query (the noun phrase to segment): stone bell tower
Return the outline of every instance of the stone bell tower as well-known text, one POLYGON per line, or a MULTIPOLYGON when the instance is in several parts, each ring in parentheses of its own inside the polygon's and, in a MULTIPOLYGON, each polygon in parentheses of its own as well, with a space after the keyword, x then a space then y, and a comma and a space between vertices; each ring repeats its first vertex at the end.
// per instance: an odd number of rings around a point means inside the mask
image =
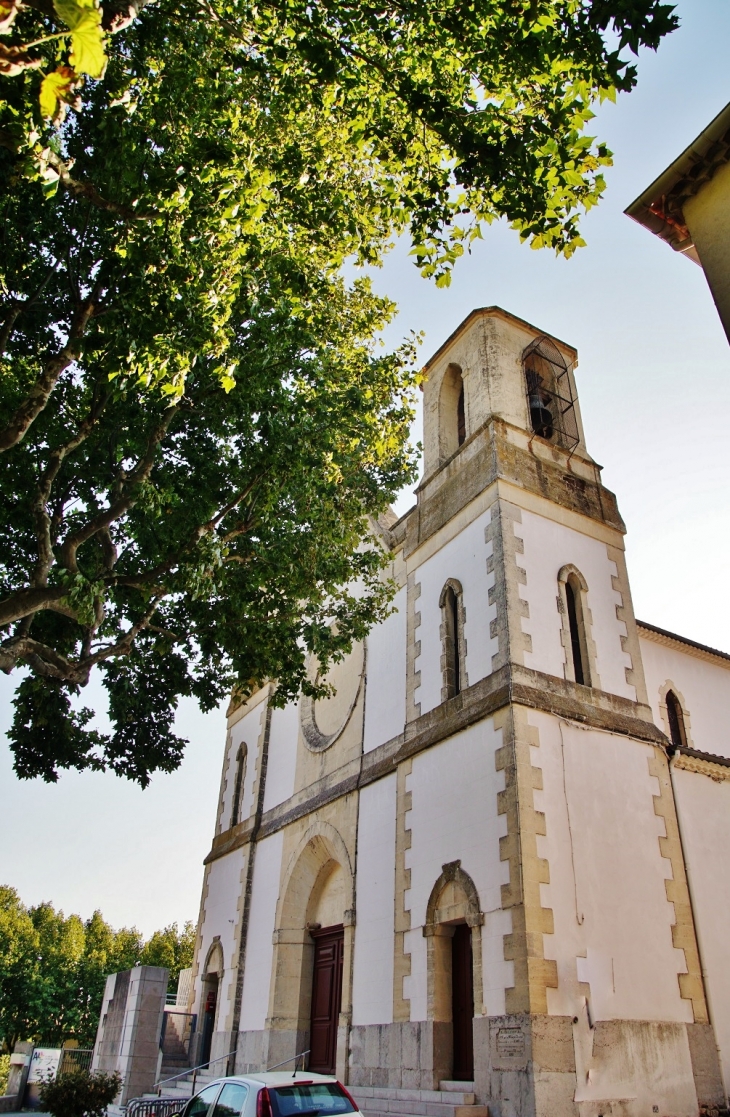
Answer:
POLYGON ((600 468, 587 451, 574 379, 575 349, 495 307, 473 311, 427 363, 424 393, 425 468, 415 507, 403 525, 403 554, 408 564, 411 627, 408 717, 422 723, 427 716, 453 722, 453 732, 478 719, 491 719, 502 740, 494 759, 503 781, 495 807, 500 818, 501 910, 510 923, 501 945, 513 979, 504 991, 503 1011, 474 1016, 474 1073, 477 1093, 499 1114, 581 1114, 675 1112, 696 1113, 697 1101, 718 1096, 718 1063, 707 1010, 663 737, 649 707, 624 555, 624 526, 613 494, 601 484, 600 468), (487 553, 482 592, 488 603, 488 634, 479 606, 459 583, 456 606, 443 608, 437 633, 419 561, 450 539, 462 550, 477 546, 468 533, 482 513, 487 553), (427 640, 438 642, 438 670, 427 640), (712 1068, 712 1086, 701 1068, 712 1068))

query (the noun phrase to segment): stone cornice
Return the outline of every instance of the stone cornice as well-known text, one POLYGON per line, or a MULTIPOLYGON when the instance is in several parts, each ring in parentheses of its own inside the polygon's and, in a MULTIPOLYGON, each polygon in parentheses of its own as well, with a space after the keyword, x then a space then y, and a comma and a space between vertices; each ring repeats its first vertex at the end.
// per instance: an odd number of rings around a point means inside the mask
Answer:
MULTIPOLYGON (((443 703, 407 724, 403 733, 347 764, 264 813, 256 838, 264 838, 319 808, 394 772, 401 762, 451 737, 511 704, 538 710, 597 729, 630 737, 666 749, 668 743, 665 736, 653 723, 650 709, 638 703, 514 664, 509 664, 465 690, 455 698, 443 703)), ((251 842, 252 825, 244 822, 216 837, 204 863, 209 863, 251 842)))

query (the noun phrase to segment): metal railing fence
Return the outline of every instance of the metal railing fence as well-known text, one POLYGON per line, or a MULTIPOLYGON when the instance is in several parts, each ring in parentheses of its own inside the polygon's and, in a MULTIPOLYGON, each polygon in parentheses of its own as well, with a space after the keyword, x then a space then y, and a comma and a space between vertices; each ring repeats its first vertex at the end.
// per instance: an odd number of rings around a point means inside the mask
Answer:
POLYGON ((56 1077, 59 1078, 65 1074, 72 1073, 79 1070, 88 1072, 91 1068, 93 1049, 69 1048, 64 1048, 62 1051, 57 1073, 56 1077))

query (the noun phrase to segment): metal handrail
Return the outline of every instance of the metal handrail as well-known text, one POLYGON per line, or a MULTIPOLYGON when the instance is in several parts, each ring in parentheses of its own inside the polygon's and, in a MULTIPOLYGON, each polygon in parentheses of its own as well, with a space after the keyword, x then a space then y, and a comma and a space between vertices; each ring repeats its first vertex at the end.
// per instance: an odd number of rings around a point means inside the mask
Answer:
POLYGON ((160 1089, 161 1085, 189 1076, 192 1072, 193 1077, 192 1084, 194 1092, 196 1077, 199 1070, 210 1066, 217 1062, 228 1058, 237 1052, 237 1048, 224 1055, 192 1068, 187 1068, 179 1074, 169 1077, 154 1084, 158 1091, 158 1096, 160 1096, 160 1089))
POLYGON ((310 1053, 312 1049, 307 1049, 302 1052, 286 1060, 267 1069, 266 1073, 277 1069, 295 1060, 295 1067, 294 1074, 296 1074, 296 1062, 301 1058, 310 1053))

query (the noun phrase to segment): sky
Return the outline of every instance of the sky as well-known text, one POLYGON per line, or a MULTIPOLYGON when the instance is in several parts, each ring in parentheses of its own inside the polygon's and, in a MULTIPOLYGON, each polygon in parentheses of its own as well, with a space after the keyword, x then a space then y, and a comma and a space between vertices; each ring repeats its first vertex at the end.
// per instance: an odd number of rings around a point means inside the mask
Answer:
MULTIPOLYGON (((374 275, 375 287, 398 301, 400 313, 384 337, 392 345, 412 330, 426 333, 421 352, 424 362, 474 307, 497 304, 579 349, 577 385, 589 453, 604 467, 603 482, 616 493, 628 531, 626 545, 635 611, 641 619, 730 652, 730 596, 726 589, 730 543, 730 494, 728 440, 730 429, 730 351, 701 269, 627 218, 622 211, 668 166, 730 100, 730 3, 726 0, 680 0, 681 27, 656 53, 641 53, 637 90, 599 108, 589 129, 615 152, 603 203, 583 220, 582 232, 589 245, 568 261, 528 249, 505 224, 490 227, 471 255, 459 262, 450 289, 439 289, 420 277, 401 244, 374 275)), ((147 790, 110 775, 68 773, 55 785, 16 779, 5 735, 11 716, 12 681, 3 677, 0 689, 0 882, 15 886, 26 904, 47 900, 86 919, 97 907, 114 926, 135 925, 146 934, 170 923, 197 919, 204 859, 212 840, 225 735, 225 709, 203 716, 191 700, 180 704, 176 728, 191 742, 179 771, 155 776, 147 790)), ((84 702, 101 710, 103 692, 89 684, 84 702)), ((410 491, 397 502, 401 514, 414 502, 410 491)))

